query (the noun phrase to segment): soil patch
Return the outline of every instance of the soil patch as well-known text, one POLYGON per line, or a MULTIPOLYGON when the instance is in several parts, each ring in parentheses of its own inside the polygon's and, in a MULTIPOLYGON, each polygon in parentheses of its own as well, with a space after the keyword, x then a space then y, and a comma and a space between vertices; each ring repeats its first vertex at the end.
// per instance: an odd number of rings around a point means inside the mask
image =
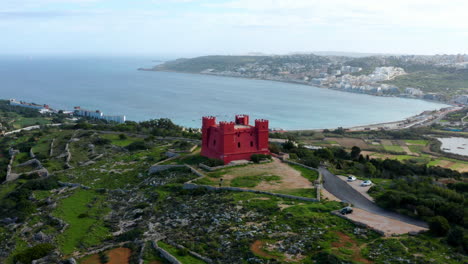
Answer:
MULTIPOLYGON (((128 264, 129 262, 129 258, 131 255, 131 250, 128 248, 124 248, 120 247, 122 248, 116 248, 109 251, 106 251, 106 253, 109 257, 109 261, 108 264, 128 264)), ((99 254, 95 254, 88 257, 84 260, 79 263, 81 264, 100 264, 99 254)), ((155 264, 159 263, 161 262, 155 262, 155 264)))
POLYGON ((338 242, 334 242, 333 241, 332 246, 338 249, 341 248, 346 248, 352 251, 353 252, 352 259, 354 261, 356 261, 362 263, 373 263, 373 262, 369 260, 364 258, 361 254, 361 250, 356 241, 354 240, 349 236, 341 232, 337 232, 335 233, 339 236, 339 240, 338 242))
POLYGON ((274 158, 272 162, 263 164, 256 164, 243 167, 229 169, 227 173, 221 176, 225 184, 230 184, 230 181, 238 177, 249 176, 255 176, 262 175, 260 176, 274 175, 280 177, 279 181, 263 181, 261 182, 251 189, 266 191, 292 189, 301 189, 314 188, 313 184, 307 179, 302 176, 301 173, 290 166, 282 162, 278 159, 274 158))
POLYGON ((264 242, 260 241, 261 240, 256 240, 250 247, 251 251, 255 254, 262 257, 267 258, 271 258, 275 259, 278 257, 269 254, 262 249, 264 245, 264 242))

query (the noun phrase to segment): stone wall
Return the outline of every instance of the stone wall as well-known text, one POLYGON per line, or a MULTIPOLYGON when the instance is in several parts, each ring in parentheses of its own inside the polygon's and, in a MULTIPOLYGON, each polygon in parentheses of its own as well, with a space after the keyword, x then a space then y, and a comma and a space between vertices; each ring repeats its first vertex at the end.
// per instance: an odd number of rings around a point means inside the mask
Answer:
POLYGON ((149 174, 154 174, 154 173, 170 169, 175 168, 184 167, 188 167, 185 165, 154 165, 150 167, 148 171, 149 174))
POLYGON ((193 189, 204 188, 211 191, 221 191, 223 190, 241 192, 246 192, 269 195, 283 198, 299 200, 304 201, 315 202, 319 201, 315 198, 310 198, 297 196, 282 194, 268 192, 256 190, 246 189, 234 187, 218 187, 206 185, 200 185, 192 183, 185 183, 183 186, 184 189, 193 189))
POLYGON ((170 263, 173 264, 182 264, 181 262, 176 259, 178 258, 176 258, 170 254, 170 253, 163 249, 158 246, 156 241, 152 241, 152 246, 153 246, 155 250, 157 250, 160 255, 170 263))
POLYGON ((281 160, 286 163, 295 165, 300 166, 307 169, 313 170, 318 172, 318 169, 316 168, 310 167, 300 163, 295 162, 285 159, 281 160))

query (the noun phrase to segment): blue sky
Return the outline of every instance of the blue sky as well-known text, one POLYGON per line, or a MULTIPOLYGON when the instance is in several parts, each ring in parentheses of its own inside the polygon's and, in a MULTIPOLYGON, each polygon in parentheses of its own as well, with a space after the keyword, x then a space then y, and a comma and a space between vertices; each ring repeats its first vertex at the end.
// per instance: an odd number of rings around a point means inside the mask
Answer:
POLYGON ((0 54, 113 54, 118 55, 137 54, 194 56, 208 54, 243 54, 251 52, 282 54, 293 52, 334 51, 420 54, 468 53, 468 0, 379 0, 224 0, 25 0, 1 0, 0 11, 0 54))

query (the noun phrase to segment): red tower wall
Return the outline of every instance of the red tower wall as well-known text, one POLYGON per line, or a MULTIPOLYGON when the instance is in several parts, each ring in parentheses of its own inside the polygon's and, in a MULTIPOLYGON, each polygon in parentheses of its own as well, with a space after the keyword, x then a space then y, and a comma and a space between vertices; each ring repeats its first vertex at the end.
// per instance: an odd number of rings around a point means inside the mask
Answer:
POLYGON ((237 115, 234 122, 221 122, 217 125, 215 117, 204 117, 202 127, 202 149, 201 154, 206 157, 223 160, 225 164, 229 163, 230 161, 243 159, 250 160, 252 154, 269 154, 268 145, 268 120, 255 120, 255 126, 249 126, 249 115, 237 115))

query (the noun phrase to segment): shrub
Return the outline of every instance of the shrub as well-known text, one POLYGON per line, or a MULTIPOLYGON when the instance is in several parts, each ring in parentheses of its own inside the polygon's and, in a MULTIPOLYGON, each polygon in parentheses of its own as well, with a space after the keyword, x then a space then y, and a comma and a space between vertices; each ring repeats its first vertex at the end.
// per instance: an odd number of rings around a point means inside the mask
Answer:
POLYGON ((85 218, 89 217, 89 214, 87 213, 82 213, 78 215, 78 218, 85 218))
POLYGON ((105 252, 101 252, 100 251, 99 256, 100 263, 105 264, 109 262, 109 257, 105 252))
POLYGON ((209 159, 207 160, 202 163, 210 167, 223 166, 224 164, 225 163, 221 160, 215 159, 209 159))
POLYGON ((446 218, 442 216, 436 216, 432 218, 431 218, 429 222, 429 227, 430 231, 434 233, 436 235, 441 236, 446 235, 450 228, 450 226, 446 218))
POLYGON ((128 145, 126 148, 131 151, 142 150, 148 149, 147 148, 147 144, 146 146, 145 142, 141 141, 138 141, 134 142, 128 145))
POLYGON ((448 233, 447 238, 448 245, 449 244, 456 247, 461 246, 464 244, 464 229, 457 226, 453 227, 453 229, 452 227, 448 233))
POLYGON ((93 142, 94 145, 107 145, 111 143, 111 140, 109 139, 101 138, 99 137, 93 140, 93 142))
POLYGON ((142 229, 136 228, 121 234, 121 235, 118 236, 116 240, 119 242, 130 241, 132 241, 140 237, 143 233, 142 229))
POLYGON ((259 163, 264 160, 271 160, 271 155, 259 154, 254 154, 252 155, 251 156, 251 160, 255 163, 259 163))
POLYGON ((124 140, 128 138, 127 137, 125 134, 119 134, 119 138, 120 140, 124 140))
POLYGON ((52 245, 48 243, 42 243, 44 244, 39 244, 24 250, 16 255, 15 256, 15 263, 18 262, 25 263, 30 263, 34 260, 42 258, 48 255, 55 247, 52 245))

